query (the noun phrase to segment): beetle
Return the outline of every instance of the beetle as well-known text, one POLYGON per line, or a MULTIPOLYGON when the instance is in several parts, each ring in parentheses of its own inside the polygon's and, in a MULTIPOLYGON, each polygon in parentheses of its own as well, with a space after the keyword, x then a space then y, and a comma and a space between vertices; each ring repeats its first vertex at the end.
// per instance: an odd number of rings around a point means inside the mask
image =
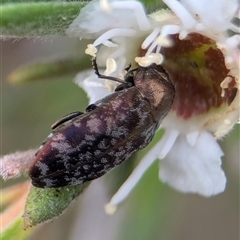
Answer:
POLYGON ((42 145, 36 154, 32 165, 29 172, 33 186, 41 188, 56 188, 71 185, 77 185, 100 177, 126 160, 135 152, 147 146, 151 141, 162 120, 167 114, 171 108, 175 94, 174 86, 170 77, 161 65, 152 64, 148 67, 139 67, 133 70, 128 70, 124 80, 100 74, 97 67, 96 59, 93 59, 93 66, 97 77, 116 81, 121 83, 115 90, 115 92, 92 104, 87 107, 85 113, 79 112, 72 113, 64 117, 52 125, 52 132, 42 145))

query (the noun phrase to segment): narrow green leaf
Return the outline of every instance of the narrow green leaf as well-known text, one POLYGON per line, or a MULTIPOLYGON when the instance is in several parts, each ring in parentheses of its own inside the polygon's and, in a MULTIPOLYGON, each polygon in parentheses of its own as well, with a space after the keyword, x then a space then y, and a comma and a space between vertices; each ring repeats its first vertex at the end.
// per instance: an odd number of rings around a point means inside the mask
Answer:
POLYGON ((29 239, 29 236, 33 233, 35 229, 33 229, 23 230, 23 222, 21 217, 20 217, 15 221, 6 229, 1 232, 1 240, 12 240, 16 239, 23 240, 29 239))
POLYGON ((73 77, 79 72, 88 68, 91 68, 91 62, 89 57, 83 57, 73 58, 58 60, 51 62, 47 62, 39 63, 32 65, 24 66, 19 68, 15 70, 8 76, 8 80, 13 83, 21 83, 33 81, 44 80, 50 80, 64 78, 69 77, 73 77))
POLYGON ((76 197, 78 197, 89 184, 89 182, 83 184, 74 186, 69 186, 56 189, 54 188, 42 189, 33 187, 31 188, 26 202, 24 214, 23 216, 24 220, 24 229, 34 226, 40 223, 44 222, 60 215, 70 204, 76 197))
POLYGON ((1 6, 1 35, 4 37, 38 37, 50 35, 65 35, 65 31, 72 21, 76 18, 80 11, 86 4, 82 2, 42 2, 40 3, 27 3, 5 4, 1 6))

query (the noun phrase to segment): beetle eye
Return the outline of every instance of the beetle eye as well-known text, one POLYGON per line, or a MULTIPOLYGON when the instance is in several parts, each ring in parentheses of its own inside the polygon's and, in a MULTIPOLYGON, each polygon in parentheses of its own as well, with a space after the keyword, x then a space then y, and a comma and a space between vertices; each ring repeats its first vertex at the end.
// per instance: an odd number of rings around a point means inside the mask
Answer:
POLYGON ((96 109, 97 106, 94 104, 90 104, 86 109, 86 110, 84 111, 89 112, 93 110, 96 109))

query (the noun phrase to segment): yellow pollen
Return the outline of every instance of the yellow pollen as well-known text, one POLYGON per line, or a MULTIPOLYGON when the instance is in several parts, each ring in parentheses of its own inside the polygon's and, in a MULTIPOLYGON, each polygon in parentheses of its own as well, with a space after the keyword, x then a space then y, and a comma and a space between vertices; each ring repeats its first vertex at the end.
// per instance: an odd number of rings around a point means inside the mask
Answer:
POLYGON ((116 206, 109 203, 105 205, 105 212, 109 215, 113 215, 117 209, 117 207, 116 206))
POLYGON ((182 40, 187 36, 188 32, 185 30, 181 30, 181 32, 179 34, 179 39, 182 40))
POLYGON ((115 70, 116 72, 117 66, 117 65, 114 59, 110 58, 108 58, 106 62, 106 69, 104 73, 104 74, 108 76, 114 72, 115 70))
POLYGON ((163 56, 159 53, 151 53, 150 55, 142 57, 137 57, 135 58, 135 62, 139 64, 140 66, 145 67, 146 67, 154 63, 158 65, 162 63, 163 61, 163 56))
POLYGON ((223 89, 227 89, 229 87, 229 83, 231 83, 232 79, 232 78, 228 76, 221 82, 220 87, 223 89))
POLYGON ((85 53, 91 56, 96 57, 97 49, 93 44, 88 44, 87 46, 87 50, 86 48, 85 53))
POLYGON ((156 40, 156 41, 160 46, 167 47, 171 47, 172 45, 172 41, 166 37, 163 37, 159 36, 156 40))
POLYGON ((221 97, 224 97, 225 95, 225 90, 223 89, 227 89, 229 86, 229 84, 232 80, 232 78, 228 76, 221 82, 220 87, 222 88, 221 97))
POLYGON ((225 97, 225 90, 223 88, 221 92, 221 97, 225 97))

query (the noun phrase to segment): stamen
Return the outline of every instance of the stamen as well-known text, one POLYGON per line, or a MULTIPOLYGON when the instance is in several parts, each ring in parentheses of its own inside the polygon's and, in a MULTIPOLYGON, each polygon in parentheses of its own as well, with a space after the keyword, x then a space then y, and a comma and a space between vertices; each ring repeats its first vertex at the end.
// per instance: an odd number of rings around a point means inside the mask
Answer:
POLYGON ((182 5, 179 1, 173 0, 163 0, 163 1, 177 16, 181 21, 183 24, 185 28, 190 29, 194 28, 194 27, 197 23, 196 21, 191 15, 182 5))
POLYGON ((240 27, 235 25, 232 23, 231 23, 229 27, 229 29, 233 31, 233 32, 240 33, 240 27))
POLYGON ((221 82, 220 87, 223 89, 227 89, 229 87, 229 83, 233 82, 232 81, 232 77, 228 76, 221 82))
POLYGON ((115 48, 118 47, 118 44, 113 43, 112 41, 107 40, 102 43, 102 44, 106 46, 111 48, 115 48))
POLYGON ((146 49, 143 47, 149 47, 145 55, 148 55, 153 52, 153 50, 157 45, 156 53, 159 53, 161 48, 161 46, 166 47, 170 47, 172 44, 172 42, 166 37, 170 34, 175 34, 179 32, 180 30, 179 26, 175 25, 166 25, 160 30, 161 29, 157 28, 146 38, 141 47, 144 49, 146 49), (161 30, 161 34, 158 38, 157 36, 161 30), (152 43, 149 42, 152 41, 152 43), (149 46, 150 44, 150 48, 149 46))
POLYGON ((188 32, 188 31, 184 29, 185 30, 181 30, 179 34, 179 39, 182 40, 187 36, 188 32))
POLYGON ((160 36, 156 39, 156 43, 158 44, 156 52, 160 52, 162 46, 163 47, 171 47, 172 45, 172 41, 167 36, 171 34, 174 34, 179 33, 180 29, 180 27, 176 25, 166 25, 161 29, 161 33, 160 36))
MULTIPOLYGON (((163 47, 159 44, 158 44, 156 49, 156 53, 160 53, 161 47, 163 47)), ((171 45, 171 44, 170 43, 170 45, 171 45)))
POLYGON ((119 9, 129 9, 133 10, 139 27, 142 31, 145 31, 151 29, 151 25, 144 10, 143 6, 140 2, 134 1, 122 1, 120 2, 114 2, 110 3, 110 5, 112 8, 119 9))
MULTIPOLYGON (((161 36, 159 36, 156 40, 157 45, 158 43, 158 48, 165 47, 170 47, 172 46, 172 42, 169 38, 161 36)), ((160 49, 156 51, 157 52, 161 51, 160 50, 160 49)))
POLYGON ((117 65, 114 59, 112 58, 108 58, 106 62, 106 69, 104 73, 104 75, 108 76, 111 75, 115 70, 116 72, 117 66, 117 65))
POLYGON ((117 70, 117 77, 122 78, 120 79, 124 79, 123 71, 125 67, 126 61, 125 55, 126 49, 123 45, 122 47, 117 48, 117 50, 111 54, 110 53, 109 58, 114 59, 116 65, 116 69, 114 70, 117 70))
POLYGON ((87 50, 86 48, 85 53, 91 56, 96 57, 97 49, 94 45, 93 47, 93 44, 88 44, 87 46, 87 50))
POLYGON ((168 132, 164 134, 163 139, 162 138, 161 142, 165 142, 162 149, 161 148, 160 154, 158 154, 159 159, 163 159, 168 153, 172 147, 176 140, 179 134, 179 131, 174 129, 173 129, 168 132))
POLYGON ((163 61, 163 55, 162 55, 159 53, 151 53, 150 55, 142 57, 137 57, 135 58, 135 62, 139 64, 140 66, 145 67, 146 67, 152 64, 153 63, 158 64, 156 65, 160 65, 163 61))
POLYGON ((176 25, 165 25, 161 30, 161 36, 164 37, 168 36, 170 34, 175 34, 179 33, 180 29, 180 27, 176 25))
POLYGON ((240 36, 239 35, 236 35, 232 36, 226 39, 226 45, 229 47, 233 48, 237 47, 240 42, 240 36))
POLYGON ((105 210, 106 214, 111 215, 112 215, 116 212, 117 208, 117 206, 113 205, 110 203, 109 203, 105 205, 105 210))
POLYGON ((105 212, 109 214, 113 214, 117 208, 117 204, 118 205, 127 198, 127 197, 139 181, 148 168, 149 168, 156 159, 159 151, 160 144, 163 142, 159 141, 143 158, 135 169, 134 169, 132 173, 128 178, 123 184, 117 192, 112 198, 109 203, 105 206, 105 212))
POLYGON ((157 40, 153 41, 149 48, 148 49, 145 55, 146 55, 146 56, 151 54, 153 52, 154 48, 157 48, 155 47, 159 44, 155 41, 157 40))
POLYGON ((110 55, 109 58, 113 58, 113 59, 117 58, 121 56, 121 57, 124 56, 124 55, 126 51, 125 47, 118 47, 117 50, 110 55))
POLYGON ((136 34, 136 30, 132 29, 122 28, 116 28, 112 29, 108 31, 103 34, 98 38, 95 40, 93 44, 95 47, 112 38, 118 36, 131 37, 135 35, 136 34))
POLYGON ((221 94, 222 99, 224 96, 225 98, 225 89, 222 89, 221 94))
POLYGON ((149 46, 159 34, 161 30, 160 28, 155 28, 152 32, 152 33, 148 35, 148 36, 144 41, 141 46, 142 49, 145 49, 149 47, 149 46))

